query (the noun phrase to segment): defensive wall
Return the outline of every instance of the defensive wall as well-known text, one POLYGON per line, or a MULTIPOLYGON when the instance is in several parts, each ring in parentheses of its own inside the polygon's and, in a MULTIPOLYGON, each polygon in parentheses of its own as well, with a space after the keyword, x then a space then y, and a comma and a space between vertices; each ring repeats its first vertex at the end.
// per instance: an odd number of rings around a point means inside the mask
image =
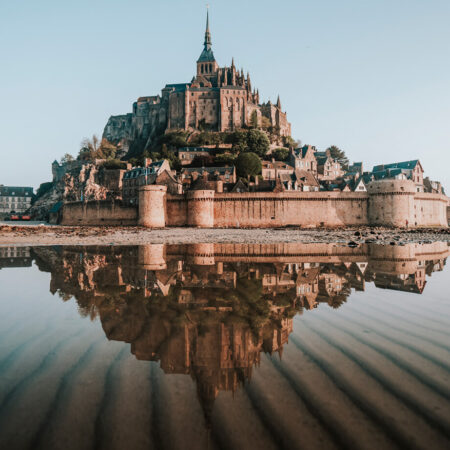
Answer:
POLYGON ((62 223, 66 225, 82 224, 89 225, 140 225, 150 228, 161 228, 167 226, 187 226, 209 228, 264 228, 290 226, 313 227, 323 226, 328 227, 370 225, 378 225, 392 227, 447 227, 447 207, 448 199, 445 195, 415 192, 415 184, 409 180, 383 180, 370 183, 367 192, 308 192, 288 191, 277 193, 273 192, 219 193, 212 190, 193 190, 181 195, 168 194, 165 186, 156 185, 144 186, 139 190, 139 208, 123 206, 120 202, 105 201, 65 203, 64 207, 62 223))
POLYGON ((61 224, 66 225, 89 225, 93 226, 100 225, 137 225, 138 217, 138 209, 134 207, 123 206, 121 201, 103 200, 96 200, 87 202, 77 201, 64 203, 61 224))
POLYGON ((408 244, 400 246, 382 246, 374 244, 362 244, 355 248, 324 243, 320 244, 304 243, 259 244, 235 244, 229 243, 219 244, 209 243, 182 245, 151 244, 139 246, 139 266, 148 270, 165 270, 169 261, 185 260, 194 265, 203 266, 210 266, 219 265, 228 262, 267 263, 280 263, 284 264, 293 263, 369 263, 371 270, 391 274, 408 274, 415 273, 419 266, 420 262, 442 259, 449 257, 449 248, 446 242, 435 242, 427 244, 408 244))

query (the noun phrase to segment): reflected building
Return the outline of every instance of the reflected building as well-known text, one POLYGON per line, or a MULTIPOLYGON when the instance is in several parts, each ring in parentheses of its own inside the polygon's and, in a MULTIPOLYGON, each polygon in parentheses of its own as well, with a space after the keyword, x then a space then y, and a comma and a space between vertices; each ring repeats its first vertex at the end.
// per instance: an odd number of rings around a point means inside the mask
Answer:
POLYGON ((426 277, 443 268, 448 252, 447 243, 434 243, 423 245, 387 246, 365 245, 355 248, 323 244, 306 244, 252 245, 248 244, 148 245, 136 247, 119 246, 103 247, 33 247, 31 254, 40 270, 51 272, 50 290, 65 300, 75 297, 81 315, 99 319, 108 339, 130 343, 132 353, 138 360, 157 361, 165 373, 190 375, 196 382, 199 397, 206 417, 210 415, 214 401, 220 391, 234 391, 252 377, 252 369, 259 364, 261 352, 281 355, 293 329, 293 316, 315 308, 323 303, 335 308, 345 303, 353 290, 364 291, 366 282, 372 282, 378 287, 422 293, 426 284, 426 277))
POLYGON ((30 247, 12 246, 6 246, 4 247, 0 247, 0 269, 4 268, 23 267, 31 267, 32 261, 30 247))

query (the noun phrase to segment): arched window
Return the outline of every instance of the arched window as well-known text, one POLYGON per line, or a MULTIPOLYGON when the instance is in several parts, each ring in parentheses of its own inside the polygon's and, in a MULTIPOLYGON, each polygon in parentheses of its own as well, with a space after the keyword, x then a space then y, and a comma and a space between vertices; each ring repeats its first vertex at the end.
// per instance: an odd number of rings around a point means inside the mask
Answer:
POLYGON ((212 70, 212 64, 209 64, 209 71, 211 74, 212 70))
POLYGON ((201 68, 201 72, 203 75, 204 71, 204 67, 202 63, 201 68))

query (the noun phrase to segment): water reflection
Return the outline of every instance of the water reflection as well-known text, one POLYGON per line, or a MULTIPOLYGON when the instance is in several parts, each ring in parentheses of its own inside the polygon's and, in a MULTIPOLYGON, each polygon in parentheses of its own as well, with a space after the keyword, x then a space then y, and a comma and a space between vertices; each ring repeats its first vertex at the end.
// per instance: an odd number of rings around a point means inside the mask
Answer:
POLYGON ((248 245, 217 244, 183 245, 146 245, 138 247, 42 247, 33 249, 33 255, 40 270, 52 272, 50 290, 65 300, 75 296, 81 315, 100 319, 107 339, 131 343, 131 351, 138 360, 158 361, 166 374, 189 374, 196 382, 199 397, 207 419, 219 391, 234 391, 252 376, 252 368, 259 364, 261 353, 278 353, 280 359, 293 327, 293 317, 322 303, 336 309, 347 301, 352 289, 364 291, 366 282, 373 282, 378 287, 422 294, 426 284, 426 275, 443 268, 449 250, 445 242, 423 245, 388 246, 366 245, 356 248, 322 244, 248 245))
POLYGON ((409 301, 426 293, 428 277, 444 268, 449 249, 446 243, 396 246, 363 245, 357 248, 328 244, 239 245, 229 244, 61 247, 1 248, 0 268, 36 266, 50 276, 50 292, 69 304, 58 303, 66 308, 76 302, 81 323, 92 326, 87 317, 102 324, 101 341, 90 341, 90 332, 60 317, 45 323, 49 330, 24 339, 20 330, 29 326, 20 312, 13 327, 0 320, 0 335, 9 336, 10 348, 0 354, 0 429, 6 430, 0 442, 10 448, 90 448, 94 439, 100 448, 395 448, 399 447, 444 448, 450 434, 448 426, 449 389, 447 316, 427 311, 419 318, 402 303, 397 312, 394 301, 383 295, 361 308, 354 307, 353 293, 380 288, 405 292, 409 301), (163 380, 154 370, 156 364, 132 365, 127 358, 138 361, 155 361, 167 376, 163 380), (103 333, 111 343, 127 343, 131 346, 102 347, 103 333), (191 398, 186 380, 196 388, 191 398), (19 427, 28 431, 16 434, 19 427), (72 348, 73 356, 63 348, 72 348), (234 398, 227 404, 227 394, 234 398))

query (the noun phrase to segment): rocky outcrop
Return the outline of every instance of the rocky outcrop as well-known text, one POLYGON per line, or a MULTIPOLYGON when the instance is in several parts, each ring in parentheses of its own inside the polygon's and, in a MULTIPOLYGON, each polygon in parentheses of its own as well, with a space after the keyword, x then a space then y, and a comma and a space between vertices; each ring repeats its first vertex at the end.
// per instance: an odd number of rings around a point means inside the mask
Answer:
POLYGON ((61 179, 53 182, 53 187, 35 202, 29 211, 33 218, 40 220, 48 220, 50 209, 57 203, 63 201, 83 201, 113 199, 120 199, 122 194, 122 178, 125 171, 117 169, 111 170, 106 169, 100 165, 92 163, 86 163, 66 173, 61 179))

